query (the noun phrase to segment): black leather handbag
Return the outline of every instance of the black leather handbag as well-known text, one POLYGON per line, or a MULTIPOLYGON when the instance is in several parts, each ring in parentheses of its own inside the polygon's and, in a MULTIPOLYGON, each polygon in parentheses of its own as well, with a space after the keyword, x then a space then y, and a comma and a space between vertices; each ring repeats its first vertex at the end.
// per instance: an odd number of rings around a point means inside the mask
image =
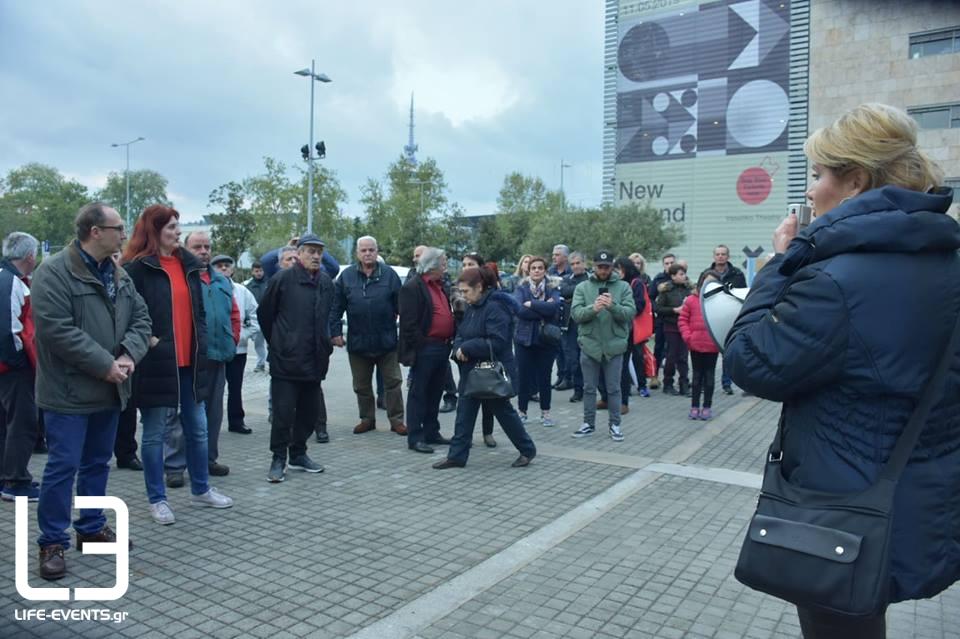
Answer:
POLYGON ((538 339, 541 345, 551 347, 560 346, 562 333, 561 328, 557 325, 541 321, 540 323, 538 339))
POLYGON ((747 586, 804 607, 824 612, 854 616, 874 616, 883 612, 889 603, 890 561, 894 497, 897 484, 942 387, 957 348, 960 325, 959 321, 933 375, 874 485, 861 493, 837 494, 807 489, 790 484, 781 472, 784 419, 782 414, 776 435, 770 447, 755 515, 750 522, 735 571, 735 577, 747 586))
POLYGON ((495 359, 491 343, 487 340, 490 353, 490 360, 478 362, 474 368, 470 369, 464 382, 463 394, 474 399, 509 399, 515 395, 509 375, 501 362, 495 359))

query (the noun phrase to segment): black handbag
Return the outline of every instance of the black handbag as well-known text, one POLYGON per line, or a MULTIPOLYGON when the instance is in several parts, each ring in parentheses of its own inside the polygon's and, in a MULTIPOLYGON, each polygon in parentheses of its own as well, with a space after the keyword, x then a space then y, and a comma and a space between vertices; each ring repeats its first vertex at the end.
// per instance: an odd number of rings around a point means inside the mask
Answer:
POLYGON ((487 340, 490 351, 490 360, 478 362, 473 368, 469 370, 464 381, 463 394, 474 399, 509 399, 515 395, 509 375, 501 362, 495 359, 491 343, 487 340))
POLYGON ((790 484, 783 476, 781 469, 784 418, 782 412, 776 435, 769 450, 755 515, 750 522, 735 570, 737 580, 750 587, 803 607, 825 612, 855 616, 874 616, 883 612, 889 603, 890 561, 894 497, 898 482, 941 389, 958 344, 959 319, 947 347, 876 482, 862 493, 838 494, 807 489, 790 484))
POLYGON ((561 328, 557 325, 541 321, 538 339, 541 345, 549 347, 556 347, 560 345, 562 333, 561 328))

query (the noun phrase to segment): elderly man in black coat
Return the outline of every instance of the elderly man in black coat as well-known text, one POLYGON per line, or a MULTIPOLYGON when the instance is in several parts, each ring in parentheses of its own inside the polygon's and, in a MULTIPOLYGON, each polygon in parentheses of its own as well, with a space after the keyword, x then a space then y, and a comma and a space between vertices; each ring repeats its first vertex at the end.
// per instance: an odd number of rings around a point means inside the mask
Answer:
POLYGON ((270 446, 273 458, 268 475, 269 483, 283 482, 289 452, 289 467, 312 473, 322 472, 324 468, 308 457, 306 443, 315 426, 319 412, 320 384, 327 374, 332 347, 329 332, 329 319, 333 296, 333 281, 320 267, 325 244, 313 233, 302 235, 298 242, 298 264, 273 276, 258 308, 258 317, 261 329, 268 343, 271 384, 270 390, 274 405, 270 446))

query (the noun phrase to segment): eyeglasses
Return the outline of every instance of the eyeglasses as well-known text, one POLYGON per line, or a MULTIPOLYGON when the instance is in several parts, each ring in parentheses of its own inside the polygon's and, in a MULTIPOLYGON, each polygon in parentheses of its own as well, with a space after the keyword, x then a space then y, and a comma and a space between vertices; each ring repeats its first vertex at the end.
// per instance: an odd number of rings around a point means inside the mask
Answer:
POLYGON ((118 231, 119 233, 123 233, 125 229, 125 226, 121 224, 122 225, 97 225, 96 224, 97 228, 106 229, 112 229, 118 231))

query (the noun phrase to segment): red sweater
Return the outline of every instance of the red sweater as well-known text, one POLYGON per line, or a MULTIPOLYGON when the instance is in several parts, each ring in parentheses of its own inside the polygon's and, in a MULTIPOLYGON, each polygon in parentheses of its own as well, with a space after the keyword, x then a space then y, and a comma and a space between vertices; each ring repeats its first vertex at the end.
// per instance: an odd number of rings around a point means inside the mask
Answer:
POLYGON ((710 353, 718 353, 719 349, 710 336, 704 319, 699 295, 693 294, 685 298, 678 320, 679 329, 683 339, 691 351, 710 353))
POLYGON ((171 284, 172 314, 178 367, 186 367, 192 364, 193 314, 191 296, 183 267, 179 258, 175 256, 158 256, 161 266, 168 276, 171 284))

